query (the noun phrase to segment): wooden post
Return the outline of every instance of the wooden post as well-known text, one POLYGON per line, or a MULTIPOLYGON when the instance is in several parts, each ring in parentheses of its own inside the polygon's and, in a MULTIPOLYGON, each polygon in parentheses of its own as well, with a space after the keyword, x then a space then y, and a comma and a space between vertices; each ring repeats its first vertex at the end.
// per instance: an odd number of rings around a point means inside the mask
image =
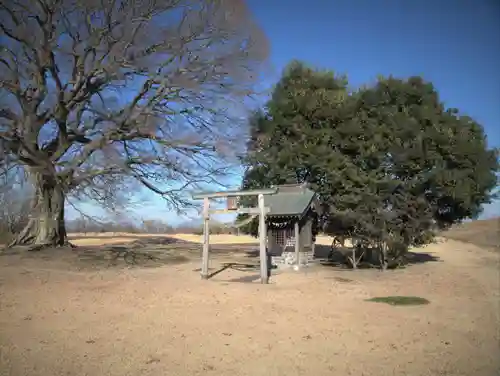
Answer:
POLYGON ((294 230, 295 236, 295 254, 296 264, 297 270, 300 266, 300 228, 298 220, 297 222, 295 222, 294 230))
POLYGON ((269 252, 274 253, 276 247, 275 246, 275 241, 274 234, 272 229, 267 229, 267 247, 269 252))
POLYGON ((269 279, 268 274, 267 262, 266 245, 266 236, 267 234, 265 218, 266 213, 265 210, 264 195, 259 193, 258 197, 259 217, 259 227, 260 259, 260 266, 261 284, 267 284, 269 279))
POLYGON ((201 275, 202 279, 208 279, 209 273, 209 246, 210 248, 209 241, 209 207, 210 205, 209 198, 205 196, 204 200, 203 215, 204 222, 203 223, 203 243, 202 262, 201 275))

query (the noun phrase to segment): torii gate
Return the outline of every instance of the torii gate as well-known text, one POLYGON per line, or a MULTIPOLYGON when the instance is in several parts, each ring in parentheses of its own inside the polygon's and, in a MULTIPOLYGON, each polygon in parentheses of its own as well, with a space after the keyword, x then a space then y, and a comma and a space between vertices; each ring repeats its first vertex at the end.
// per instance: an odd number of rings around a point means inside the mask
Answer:
POLYGON ((208 271, 209 267, 209 226, 210 214, 218 214, 234 212, 241 214, 255 214, 259 215, 259 235, 260 275, 262 284, 268 284, 268 273, 266 247, 266 236, 267 234, 265 216, 271 210, 264 205, 264 195, 276 194, 278 188, 271 188, 269 189, 243 190, 208 192, 203 192, 195 194, 191 197, 195 200, 204 199, 203 212, 203 217, 204 221, 203 230, 203 243, 202 262, 201 275, 202 279, 208 279, 209 275, 208 271), (258 207, 240 208, 237 201, 240 196, 258 196, 258 207), (227 208, 219 210, 216 209, 210 210, 210 199, 219 198, 223 198, 226 197, 228 202, 227 208))

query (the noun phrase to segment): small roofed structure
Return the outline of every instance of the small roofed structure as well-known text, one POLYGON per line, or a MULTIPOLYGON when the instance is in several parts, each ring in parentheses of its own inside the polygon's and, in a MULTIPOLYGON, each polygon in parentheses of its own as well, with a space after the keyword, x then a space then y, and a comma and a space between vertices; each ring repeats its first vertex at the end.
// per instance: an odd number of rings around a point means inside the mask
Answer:
POLYGON ((294 265, 298 269, 300 265, 305 265, 313 257, 318 215, 316 194, 305 185, 301 184, 275 186, 267 189, 221 191, 217 192, 204 192, 193 194, 193 200, 203 199, 203 243, 201 277, 205 279, 210 278, 209 271, 210 238, 209 223, 211 214, 236 212, 242 214, 247 214, 251 216, 245 221, 250 221, 257 216, 259 220, 259 228, 258 232, 259 240, 260 275, 261 283, 268 284, 271 269, 269 261, 278 266, 285 266, 294 265), (241 207, 240 196, 257 196, 258 207, 241 207), (227 207, 223 209, 210 209, 210 199, 226 198, 227 207))
POLYGON ((266 213, 267 235, 267 249, 271 256, 272 263, 280 268, 294 266, 298 267, 309 263, 314 256, 315 241, 317 230, 319 207, 316 194, 305 184, 290 184, 276 186, 278 192, 264 197, 265 205, 270 211, 266 213))

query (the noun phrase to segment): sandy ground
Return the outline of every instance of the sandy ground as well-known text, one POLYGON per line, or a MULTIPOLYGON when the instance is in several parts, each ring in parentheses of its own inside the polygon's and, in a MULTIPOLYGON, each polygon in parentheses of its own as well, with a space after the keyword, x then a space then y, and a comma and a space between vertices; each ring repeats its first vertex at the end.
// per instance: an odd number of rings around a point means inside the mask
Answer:
MULTIPOLYGON (((179 234, 157 235, 124 233, 88 233, 84 234, 80 233, 73 233, 68 236, 74 244, 81 245, 115 244, 132 241, 138 238, 160 237, 177 239, 188 242, 198 243, 202 243, 202 236, 193 234, 179 234)), ((210 243, 215 244, 254 244, 252 243, 258 244, 258 239, 244 235, 240 236, 228 235, 210 235, 210 243)))
MULTIPOLYGON (((345 271, 325 266, 315 266, 301 272, 289 272, 273 275, 271 285, 259 285, 255 271, 226 270, 206 282, 199 279, 199 245, 182 248, 183 258, 165 258, 160 267, 102 267, 95 251, 90 261, 71 255, 55 258, 48 253, 32 256, 0 255, 0 375, 24 376, 96 375, 215 375, 219 376, 258 375, 370 375, 468 375, 487 376, 498 375, 500 370, 499 273, 498 253, 456 241, 447 241, 416 250, 427 255, 426 260, 405 269, 384 273, 374 270, 345 271), (431 300, 429 306, 395 307, 378 303, 366 302, 367 298, 388 295, 415 295, 431 300)), ((225 258, 242 260, 244 256, 238 246, 228 246, 217 253, 212 261, 214 271, 225 258)))
MULTIPOLYGON (((73 233, 68 235, 76 245, 89 245, 114 244, 132 241, 138 238, 159 237, 167 237, 189 242, 198 243, 202 243, 203 240, 201 235, 189 234, 179 234, 157 235, 142 234, 120 233, 73 233)), ((259 240, 253 237, 245 235, 236 236, 232 235, 210 235, 210 244, 258 244, 259 240)), ((334 238, 327 236, 318 236, 316 240, 317 244, 331 245, 334 238)))

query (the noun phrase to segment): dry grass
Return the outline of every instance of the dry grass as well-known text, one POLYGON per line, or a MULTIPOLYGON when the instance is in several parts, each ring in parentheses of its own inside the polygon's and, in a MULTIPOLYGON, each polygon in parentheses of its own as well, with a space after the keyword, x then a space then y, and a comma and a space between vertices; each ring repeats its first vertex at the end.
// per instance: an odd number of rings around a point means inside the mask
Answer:
MULTIPOLYGON (((90 239, 74 239, 75 243, 87 245, 83 249, 0 256, 0 376, 117 375, 215 375, 219 376, 298 375, 332 376, 358 375, 385 376, 389 374, 406 375, 460 375, 491 376, 499 372, 498 345, 500 338, 498 253, 487 252, 473 245, 451 240, 430 245, 418 251, 428 255, 426 259, 439 261, 420 263, 405 269, 384 273, 375 270, 343 271, 334 268, 317 266, 302 272, 290 272, 272 275, 272 285, 259 285, 255 268, 244 271, 228 269, 207 281, 201 281, 199 275, 200 241, 180 234, 173 238, 121 234, 90 239), (429 300, 431 304, 413 307, 398 307, 366 301, 378 296, 417 296, 429 300), (91 247, 95 242, 109 243, 105 246, 91 247)), ((215 272, 226 261, 255 263, 248 253, 256 244, 241 245, 242 238, 216 236, 211 266, 215 272)))
POLYGON ((447 238, 466 242, 478 245, 478 246, 500 248, 500 217, 492 219, 484 220, 478 220, 465 223, 453 227, 449 230, 441 235, 447 238))
MULTIPOLYGON (((77 245, 85 246, 111 244, 115 244, 134 241, 141 238, 161 237, 177 239, 183 241, 200 244, 202 243, 202 236, 191 234, 170 234, 166 235, 148 234, 116 233, 89 233, 85 234, 79 233, 68 234, 72 242, 77 245)), ((258 244, 258 239, 247 235, 210 235, 210 244, 258 244)), ((331 245, 333 239, 328 236, 317 236, 317 244, 327 245, 331 245)))

